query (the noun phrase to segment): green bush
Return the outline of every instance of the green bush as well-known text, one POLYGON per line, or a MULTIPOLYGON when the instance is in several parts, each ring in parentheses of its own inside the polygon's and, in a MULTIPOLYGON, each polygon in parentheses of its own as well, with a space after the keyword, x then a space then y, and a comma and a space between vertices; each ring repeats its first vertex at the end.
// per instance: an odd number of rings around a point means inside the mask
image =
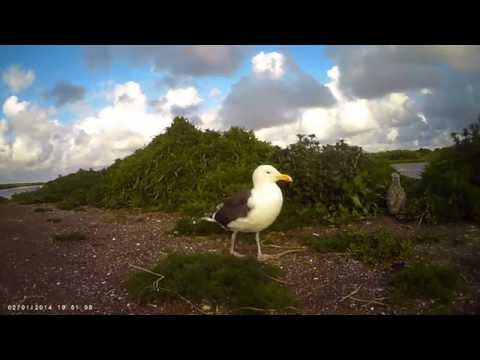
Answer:
POLYGON ((270 265, 260 264, 252 258, 239 259, 235 257, 213 254, 179 255, 170 255, 153 268, 153 272, 164 276, 164 278, 145 272, 133 273, 129 278, 127 284, 130 298, 140 303, 157 303, 168 300, 178 300, 182 296, 197 304, 207 303, 213 306, 219 305, 237 313, 248 312, 248 309, 241 309, 248 307, 263 309, 285 310, 295 304, 287 289, 270 279, 279 275, 279 269, 270 265))
MULTIPOLYGON (((386 161, 390 163, 399 163, 422 162, 426 162, 430 161, 435 152, 429 149, 422 148, 417 150, 393 150, 373 153, 369 155, 374 159, 386 161)), ((438 149, 435 150, 438 151, 438 149)))
POLYGON ((406 220, 414 220, 433 223, 437 222, 480 221, 480 165, 480 119, 478 124, 473 124, 464 130, 462 135, 453 133, 454 146, 435 151, 430 162, 422 175, 422 179, 414 184, 407 184, 407 205, 400 218, 406 220))
POLYGON ((371 159, 360 147, 350 146, 342 141, 334 145, 321 145, 314 135, 306 136, 299 135, 299 141, 284 150, 278 150, 275 158, 277 163, 282 164, 282 170, 290 174, 294 180, 293 185, 286 188, 285 193, 295 206, 294 207, 302 218, 305 212, 317 223, 341 223, 363 215, 375 213, 385 205, 385 194, 392 170, 390 166, 384 161, 371 159))
POLYGON ((448 267, 444 266, 421 263, 415 263, 394 274, 391 278, 389 282, 391 289, 391 299, 395 302, 407 302, 416 299, 432 299, 444 304, 451 302, 454 297, 455 291, 459 289, 463 286, 464 282, 459 273, 448 267))
POLYGON ((97 171, 81 169, 75 173, 65 176, 61 176, 54 180, 46 183, 43 187, 38 190, 31 192, 26 192, 12 195, 12 199, 17 202, 24 204, 47 203, 61 203, 60 208, 71 209, 80 206, 86 205, 99 206, 103 206, 103 196, 105 189, 104 179, 105 171, 97 171))
POLYGON ((284 149, 256 139, 253 132, 233 127, 225 132, 199 130, 183 118, 176 118, 166 132, 155 137, 149 145, 122 160, 118 159, 108 169, 100 171, 79 171, 47 183, 41 190, 15 195, 15 201, 26 203, 56 202, 62 209, 72 209, 86 205, 112 208, 133 207, 165 211, 176 211, 191 217, 200 217, 209 213, 228 196, 235 192, 252 187, 252 172, 259 164, 271 164, 294 178, 294 184, 284 185, 285 207, 272 229, 281 230, 310 224, 327 223, 342 223, 358 217, 383 211, 385 193, 392 170, 385 161, 372 159, 358 147, 350 146, 342 141, 334 145, 321 146, 314 136, 299 136, 298 142, 284 149))

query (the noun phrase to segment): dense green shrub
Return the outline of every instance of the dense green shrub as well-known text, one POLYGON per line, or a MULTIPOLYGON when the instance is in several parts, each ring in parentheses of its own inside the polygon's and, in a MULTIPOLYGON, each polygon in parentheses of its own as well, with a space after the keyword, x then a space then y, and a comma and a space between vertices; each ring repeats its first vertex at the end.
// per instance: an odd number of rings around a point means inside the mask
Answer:
POLYGON ((275 148, 268 144, 257 140, 252 132, 235 128, 223 133, 211 131, 201 131, 182 118, 176 118, 165 134, 157 136, 150 145, 123 160, 119 160, 108 170, 106 202, 109 207, 139 207, 154 206, 167 211, 180 211, 190 215, 200 216, 211 210, 228 195, 251 186, 251 173, 257 165, 270 162, 275 148))
MULTIPOLYGON (((294 185, 286 188, 285 193, 294 206, 291 210, 295 209, 297 216, 303 217, 307 214, 317 222, 340 222, 363 215, 376 213, 379 208, 384 207, 386 189, 389 184, 390 175, 392 171, 391 167, 384 161, 371 159, 360 147, 350 146, 342 141, 334 145, 321 145, 314 135, 306 136, 299 135, 299 141, 283 150, 279 150, 275 157, 276 162, 282 166, 282 170, 290 174, 294 180, 294 185)), ((290 219, 295 218, 295 214, 289 214, 290 219)))
POLYGON ((81 169, 75 173, 64 176, 61 176, 54 180, 46 183, 43 187, 36 191, 16 194, 12 195, 13 200, 20 203, 39 203, 60 202, 65 205, 64 208, 73 208, 84 205, 103 206, 103 198, 105 190, 104 175, 105 177, 105 170, 101 171, 87 170, 81 169))
POLYGON ((418 162, 426 162, 430 161, 432 157, 439 149, 435 149, 435 151, 428 149, 423 148, 416 150, 393 150, 385 151, 369 154, 373 159, 384 160, 390 163, 395 163, 418 162))
POLYGON ((480 120, 478 124, 473 124, 464 130, 462 135, 453 133, 454 146, 438 151, 423 173, 421 181, 406 189, 409 200, 405 213, 408 218, 419 218, 423 216, 423 220, 434 222, 462 221, 464 220, 480 222, 480 120))
POLYGON ((356 217, 374 213, 384 207, 384 196, 392 170, 386 162, 372 159, 358 147, 348 145, 342 141, 334 145, 321 146, 314 136, 299 136, 298 142, 284 149, 256 139, 253 132, 234 127, 223 133, 215 131, 201 131, 183 118, 176 118, 166 132, 155 137, 150 144, 124 159, 118 159, 108 169, 101 171, 80 171, 49 182, 39 191, 15 195, 15 201, 26 203, 57 202, 59 207, 65 209, 74 209, 84 205, 103 206, 111 208, 131 207, 148 208, 152 210, 177 211, 189 216, 198 217, 206 215, 228 196, 235 192, 250 188, 252 172, 259 164, 271 164, 294 178, 294 184, 282 185, 286 199, 283 211, 273 228, 279 230, 308 224, 321 223, 344 222, 356 217))

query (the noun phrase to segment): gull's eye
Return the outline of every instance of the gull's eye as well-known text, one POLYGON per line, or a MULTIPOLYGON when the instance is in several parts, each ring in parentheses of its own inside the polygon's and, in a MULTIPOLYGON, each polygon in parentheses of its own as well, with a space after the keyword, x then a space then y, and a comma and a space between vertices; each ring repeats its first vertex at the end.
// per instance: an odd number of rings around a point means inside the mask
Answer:
POLYGON ((265 173, 269 174, 272 172, 268 171, 265 173))

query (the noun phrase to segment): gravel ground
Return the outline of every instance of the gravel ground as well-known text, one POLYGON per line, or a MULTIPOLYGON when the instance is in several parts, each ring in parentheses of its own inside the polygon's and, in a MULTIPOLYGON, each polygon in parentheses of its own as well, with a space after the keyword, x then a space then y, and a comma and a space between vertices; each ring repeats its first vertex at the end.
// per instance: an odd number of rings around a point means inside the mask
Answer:
MULTIPOLYGON (((3 204, 0 208, 0 314, 200 314, 199 310, 184 302, 140 306, 128 300, 125 284, 128 274, 135 270, 131 265, 150 269, 164 256, 174 252, 188 254, 203 252, 228 253, 229 234, 210 237, 174 237, 171 232, 179 216, 175 214, 149 213, 132 210, 106 210, 86 207, 84 211, 64 211, 47 204, 35 205, 3 204), (66 231, 79 231, 86 234, 87 239, 77 242, 59 242, 53 240, 53 236, 66 231), (50 210, 42 212, 34 211, 39 208, 50 210)), ((304 314, 374 314, 421 313, 428 310, 429 304, 420 301, 415 309, 390 309, 384 302, 386 297, 385 270, 372 268, 343 254, 320 254, 307 250, 286 255, 276 261, 283 271, 282 279, 298 299, 304 314)), ((470 246, 460 246, 457 237, 477 237, 480 230, 473 225, 463 224, 456 227, 430 227, 429 232, 450 235, 452 245, 444 250, 450 255, 454 254, 467 274, 469 282, 468 292, 462 295, 452 308, 453 313, 480 313, 480 278, 479 269, 480 249, 474 240, 470 246)), ((299 247, 301 238, 312 233, 325 234, 336 230, 332 227, 318 227, 286 232, 263 233, 264 253, 282 252, 287 247, 299 247)), ((366 228, 383 227, 402 235, 411 235, 415 231, 412 226, 402 225, 387 217, 379 217, 348 226, 366 228)), ((255 242, 240 235, 237 250, 253 256, 256 251, 255 242)), ((221 309, 210 309, 218 314, 226 313, 221 309)))

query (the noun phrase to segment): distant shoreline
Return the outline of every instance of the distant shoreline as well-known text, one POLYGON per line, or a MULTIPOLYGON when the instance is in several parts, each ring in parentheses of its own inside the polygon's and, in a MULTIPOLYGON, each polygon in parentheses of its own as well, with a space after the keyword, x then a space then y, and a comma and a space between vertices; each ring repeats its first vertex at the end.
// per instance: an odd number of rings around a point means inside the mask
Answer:
POLYGON ((43 185, 46 183, 44 182, 36 182, 32 183, 16 183, 4 184, 0 184, 0 190, 14 188, 28 186, 43 185))

